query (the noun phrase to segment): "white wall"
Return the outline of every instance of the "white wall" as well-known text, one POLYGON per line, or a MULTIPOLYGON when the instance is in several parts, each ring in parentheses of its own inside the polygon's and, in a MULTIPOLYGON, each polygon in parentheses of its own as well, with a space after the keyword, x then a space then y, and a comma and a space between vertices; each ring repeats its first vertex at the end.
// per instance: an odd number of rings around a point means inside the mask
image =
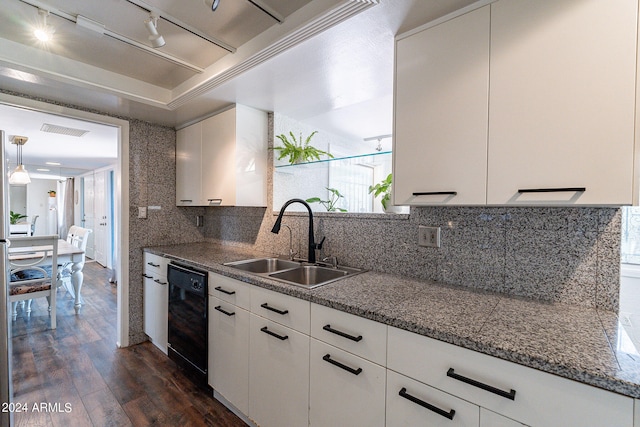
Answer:
POLYGON ((30 222, 34 215, 39 215, 36 224, 35 234, 38 235, 53 234, 57 233, 57 227, 51 229, 47 226, 48 222, 49 212, 48 204, 49 198, 48 191, 52 190, 57 191, 57 180, 32 179, 30 184, 27 185, 27 209, 28 221, 30 222))

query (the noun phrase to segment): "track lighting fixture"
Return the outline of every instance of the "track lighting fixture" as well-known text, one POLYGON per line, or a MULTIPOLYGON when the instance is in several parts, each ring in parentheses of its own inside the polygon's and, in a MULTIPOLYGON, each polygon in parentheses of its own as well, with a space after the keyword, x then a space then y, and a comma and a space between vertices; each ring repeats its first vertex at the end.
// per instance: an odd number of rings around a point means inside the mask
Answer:
POLYGON ((43 42, 47 42, 51 40, 52 37, 55 32, 55 28, 52 26, 47 24, 47 19, 50 14, 48 10, 38 9, 38 14, 42 16, 42 21, 41 25, 34 30, 34 34, 37 39, 43 42))
POLYGON ((389 134, 385 135, 380 135, 372 137, 364 138, 364 141, 368 141, 377 140, 377 145, 375 148, 375 150, 380 152, 383 149, 381 141, 383 139, 391 138, 393 134, 389 134))
POLYGON ((204 0, 204 4, 209 7, 211 7, 211 10, 215 12, 218 7, 220 2, 220 0, 204 0))
POLYGON ((9 178, 9 184, 15 184, 20 185, 29 184, 31 181, 29 175, 22 162, 22 149, 23 145, 27 142, 28 138, 23 136, 14 136, 11 143, 17 145, 17 166, 11 174, 9 178))
POLYGON ((159 34, 157 30, 157 25, 158 17, 150 13, 149 20, 143 21, 149 33, 148 39, 150 42, 152 47, 157 48, 161 47, 165 45, 165 41, 162 35, 159 34))

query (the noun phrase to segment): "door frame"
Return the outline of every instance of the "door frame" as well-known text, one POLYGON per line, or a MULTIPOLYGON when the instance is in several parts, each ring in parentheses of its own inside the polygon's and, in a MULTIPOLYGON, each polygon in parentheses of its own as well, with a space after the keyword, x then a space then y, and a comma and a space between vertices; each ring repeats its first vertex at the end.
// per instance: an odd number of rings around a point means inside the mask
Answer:
POLYGON ((7 94, 0 93, 0 104, 26 109, 112 126, 118 128, 118 159, 114 169, 114 186, 113 190, 114 200, 114 224, 115 236, 114 249, 120 253, 115 266, 117 284, 117 338, 116 343, 118 347, 127 347, 129 343, 129 208, 129 121, 113 117, 80 110, 7 94))

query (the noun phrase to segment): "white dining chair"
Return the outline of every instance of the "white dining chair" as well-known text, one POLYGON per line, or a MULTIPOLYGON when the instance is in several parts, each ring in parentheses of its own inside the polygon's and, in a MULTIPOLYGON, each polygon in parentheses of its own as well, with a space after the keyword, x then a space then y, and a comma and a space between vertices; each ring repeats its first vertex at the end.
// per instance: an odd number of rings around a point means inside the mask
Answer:
POLYGON ((57 269, 50 267, 57 264, 58 240, 57 234, 49 236, 38 236, 16 237, 11 239, 9 264, 10 268, 9 299, 12 306, 12 317, 15 321, 17 317, 17 304, 21 301, 29 300, 29 312, 30 310, 30 301, 35 298, 46 296, 49 306, 51 329, 56 329, 56 291, 60 283, 57 274, 57 269))
MULTIPOLYGON (((69 228, 66 241, 76 247, 86 251, 87 244, 89 236, 92 231, 91 229, 81 227, 74 225, 69 228)), ((72 268, 73 263, 71 262, 58 266, 58 276, 61 283, 72 297, 75 298, 75 293, 72 285, 71 278, 73 273, 72 268)), ((83 253, 82 258, 82 262, 83 264, 85 255, 83 253)))

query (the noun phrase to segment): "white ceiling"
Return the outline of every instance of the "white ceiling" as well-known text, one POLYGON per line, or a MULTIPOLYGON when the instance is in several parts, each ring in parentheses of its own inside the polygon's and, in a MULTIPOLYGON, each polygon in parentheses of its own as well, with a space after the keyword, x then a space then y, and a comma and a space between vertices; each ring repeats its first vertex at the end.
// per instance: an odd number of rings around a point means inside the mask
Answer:
MULTIPOLYGON (((284 20, 281 24, 247 0, 221 0, 217 12, 209 11, 202 1, 140 0, 4 0, 0 12, 0 85, 3 89, 166 125, 181 126, 237 102, 268 111, 275 111, 323 130, 357 140, 392 132, 393 48, 394 36, 470 4, 474 0, 378 0, 326 0, 253 0, 284 20), (143 4, 157 13, 222 41, 236 50, 232 53, 160 18, 158 28, 167 45, 157 50, 201 68, 199 73, 108 36, 78 27, 67 19, 80 15, 105 25, 106 30, 148 45, 144 21, 149 14, 134 3, 143 4), (46 45, 35 42, 30 28, 42 18, 28 2, 53 10, 48 22, 57 28, 53 41, 46 45)), ((29 151, 39 150, 37 131, 23 127, 21 132, 30 138, 24 150, 25 162, 29 151)), ((10 134, 20 134, 11 127, 14 121, 0 122, 10 134)))

